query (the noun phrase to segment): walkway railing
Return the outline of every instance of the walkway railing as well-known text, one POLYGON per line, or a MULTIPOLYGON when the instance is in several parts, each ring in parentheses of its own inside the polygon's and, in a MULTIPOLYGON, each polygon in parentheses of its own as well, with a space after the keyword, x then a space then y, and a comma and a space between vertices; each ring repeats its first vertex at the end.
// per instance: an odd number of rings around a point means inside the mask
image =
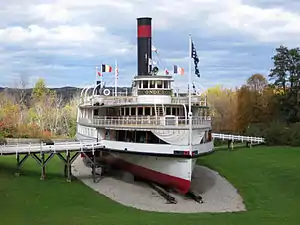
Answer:
POLYGON ((81 151, 86 151, 87 149, 91 150, 93 149, 102 147, 102 143, 89 140, 91 141, 78 142, 80 141, 64 142, 55 142, 51 145, 48 145, 44 143, 38 144, 27 144, 5 145, 1 145, 0 148, 0 155, 18 154, 27 153, 47 153, 52 152, 81 151))
MULTIPOLYGON (((80 118, 78 123, 85 125, 91 125, 99 127, 136 127, 148 129, 158 129, 156 128, 165 129, 188 129, 188 120, 183 117, 172 117, 164 116, 160 117, 148 116, 150 117, 144 116, 133 116, 129 117, 99 117, 92 119, 80 118)), ((199 117, 194 117, 192 121, 193 128, 207 127, 211 125, 211 121, 209 118, 199 117)))
POLYGON ((217 133, 212 133, 213 138, 215 139, 226 140, 239 141, 243 142, 258 143, 256 144, 264 143, 265 141, 265 139, 261 137, 246 136, 238 135, 225 134, 217 133))

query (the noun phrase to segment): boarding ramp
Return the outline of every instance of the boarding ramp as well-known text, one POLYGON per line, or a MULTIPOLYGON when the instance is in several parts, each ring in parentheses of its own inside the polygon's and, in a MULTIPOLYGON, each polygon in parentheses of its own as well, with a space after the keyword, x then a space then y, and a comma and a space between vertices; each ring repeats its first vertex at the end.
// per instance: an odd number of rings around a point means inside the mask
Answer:
POLYGON ((30 155, 41 167, 41 180, 44 180, 46 176, 46 167, 50 160, 56 155, 63 161, 64 165, 64 174, 68 182, 70 182, 72 177, 71 170, 71 165, 80 154, 86 157, 90 162, 92 169, 93 182, 97 182, 101 179, 97 178, 100 176, 96 172, 97 163, 96 160, 96 155, 102 150, 103 146, 100 142, 90 140, 88 141, 75 141, 67 142, 63 141, 59 142, 41 143, 30 144, 2 145, 0 147, 0 156, 4 156, 15 155, 17 162, 17 169, 15 174, 18 176, 20 175, 20 170, 22 166, 26 160, 30 155))

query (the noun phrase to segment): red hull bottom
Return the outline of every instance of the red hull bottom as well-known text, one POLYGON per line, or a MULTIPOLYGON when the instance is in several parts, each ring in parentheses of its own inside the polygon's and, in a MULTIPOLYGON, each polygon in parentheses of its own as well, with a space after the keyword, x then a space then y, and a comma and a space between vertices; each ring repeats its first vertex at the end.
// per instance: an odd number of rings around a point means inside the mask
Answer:
POLYGON ((178 192, 182 194, 186 194, 189 190, 191 182, 188 180, 169 175, 156 171, 137 165, 128 162, 119 158, 111 157, 109 157, 109 158, 106 162, 113 165, 118 168, 129 172, 135 176, 141 178, 157 183, 164 186, 170 187, 174 189, 178 192))

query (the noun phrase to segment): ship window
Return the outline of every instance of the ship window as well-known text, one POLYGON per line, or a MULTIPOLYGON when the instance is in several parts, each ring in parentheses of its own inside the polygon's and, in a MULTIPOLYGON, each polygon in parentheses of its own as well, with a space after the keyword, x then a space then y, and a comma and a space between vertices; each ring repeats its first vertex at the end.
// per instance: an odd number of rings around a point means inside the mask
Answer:
POLYGON ((142 88, 142 83, 143 82, 139 81, 138 80, 139 88, 142 88))
POLYGON ((157 88, 162 88, 162 81, 157 81, 157 88))
POLYGON ((124 114, 124 108, 121 108, 121 116, 125 115, 124 114))
POLYGON ((129 114, 129 108, 125 108, 125 115, 128 116, 129 114))
POLYGON ((155 81, 151 81, 150 84, 150 88, 155 88, 155 81))
POLYGON ((136 108, 131 108, 131 115, 136 115, 136 108))
POLYGON ((143 107, 138 107, 138 115, 143 115, 143 107))
POLYGON ((164 81, 164 88, 169 88, 168 81, 164 81))
POLYGON ((145 115, 150 115, 150 107, 145 107, 145 115))
POLYGON ((172 108, 172 115, 176 115, 176 108, 172 108))
POLYGON ((167 115, 171 115, 171 108, 169 107, 166 108, 166 113, 167 115))
POLYGON ((143 83, 143 88, 148 88, 148 81, 142 81, 143 83))
POLYGON ((94 116, 98 116, 99 115, 99 111, 100 110, 96 109, 94 111, 94 116))

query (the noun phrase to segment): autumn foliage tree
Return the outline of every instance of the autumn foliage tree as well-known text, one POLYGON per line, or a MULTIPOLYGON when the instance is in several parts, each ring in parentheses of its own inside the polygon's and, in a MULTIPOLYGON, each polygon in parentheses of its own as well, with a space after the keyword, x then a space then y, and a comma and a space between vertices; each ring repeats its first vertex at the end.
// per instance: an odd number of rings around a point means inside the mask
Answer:
POLYGON ((216 86, 208 89, 206 92, 208 103, 211 109, 211 114, 213 118, 213 128, 215 132, 227 132, 225 133, 231 132, 236 130, 236 119, 235 121, 236 113, 237 102, 236 99, 236 93, 234 90, 220 86, 216 86))
POLYGON ((29 106, 25 108, 24 104, 21 104, 20 99, 10 95, 5 92, 0 95, 0 137, 15 137, 28 138, 30 137, 49 138, 53 136, 75 136, 76 120, 76 103, 75 99, 67 103, 63 103, 62 98, 58 96, 55 92, 46 87, 46 85, 43 79, 39 79, 36 83, 32 91, 31 100, 29 106))
POLYGON ((247 83, 237 90, 237 116, 238 114, 237 121, 237 129, 239 133, 244 133, 249 126, 255 124, 259 124, 264 123, 267 121, 273 120, 276 115, 275 103, 274 98, 273 90, 268 84, 267 80, 263 75, 259 74, 255 74, 248 78, 247 83))

